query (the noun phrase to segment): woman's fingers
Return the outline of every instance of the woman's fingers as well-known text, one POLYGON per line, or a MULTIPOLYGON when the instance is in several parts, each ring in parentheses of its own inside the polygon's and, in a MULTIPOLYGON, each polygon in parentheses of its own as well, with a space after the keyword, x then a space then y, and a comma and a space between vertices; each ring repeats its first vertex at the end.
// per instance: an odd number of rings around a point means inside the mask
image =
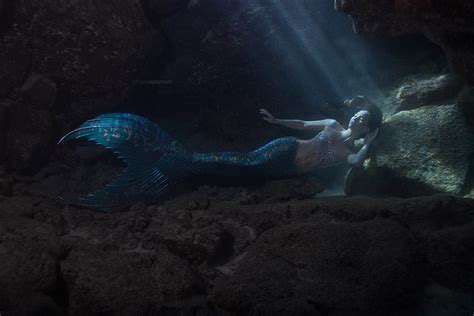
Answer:
POLYGON ((263 115, 262 119, 271 123, 275 123, 275 117, 269 112, 265 109, 261 108, 263 109, 260 109, 260 113, 263 115))
POLYGON ((263 116, 264 114, 264 117, 271 117, 271 114, 267 111, 265 109, 261 109, 260 112, 263 116))
POLYGON ((275 120, 272 118, 265 116, 263 117, 262 118, 262 119, 270 123, 275 123, 275 120))

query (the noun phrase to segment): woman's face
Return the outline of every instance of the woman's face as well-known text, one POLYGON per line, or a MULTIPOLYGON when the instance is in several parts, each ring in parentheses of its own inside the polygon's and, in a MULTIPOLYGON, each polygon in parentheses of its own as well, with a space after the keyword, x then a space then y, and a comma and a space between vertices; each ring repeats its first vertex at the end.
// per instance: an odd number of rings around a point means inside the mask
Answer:
POLYGON ((366 110, 363 110, 358 112, 350 119, 348 127, 352 129, 356 129, 360 130, 364 129, 364 127, 368 129, 368 122, 370 117, 370 113, 366 110))

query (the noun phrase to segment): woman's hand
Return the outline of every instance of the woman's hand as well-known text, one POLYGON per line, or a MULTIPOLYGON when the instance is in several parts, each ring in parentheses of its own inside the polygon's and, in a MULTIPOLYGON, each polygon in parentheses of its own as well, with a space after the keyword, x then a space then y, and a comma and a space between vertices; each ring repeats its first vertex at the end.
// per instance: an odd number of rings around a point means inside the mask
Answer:
POLYGON ((267 121, 274 124, 278 122, 278 119, 277 119, 269 112, 265 109, 260 109, 259 113, 263 115, 263 120, 267 121))
POLYGON ((366 145, 370 145, 377 136, 379 131, 379 129, 378 128, 373 131, 368 133, 365 137, 364 140, 364 144, 366 145))

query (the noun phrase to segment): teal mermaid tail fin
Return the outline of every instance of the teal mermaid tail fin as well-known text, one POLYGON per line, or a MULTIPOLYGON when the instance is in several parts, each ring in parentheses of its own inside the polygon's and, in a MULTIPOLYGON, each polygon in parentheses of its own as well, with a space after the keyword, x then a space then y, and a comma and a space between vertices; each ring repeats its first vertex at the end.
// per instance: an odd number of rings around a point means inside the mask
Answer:
POLYGON ((68 203, 94 208, 111 210, 125 206, 135 201, 155 199, 164 193, 173 182, 186 174, 186 162, 191 161, 187 157, 191 156, 182 145, 163 131, 153 122, 145 118, 133 114, 123 113, 111 113, 102 115, 87 121, 78 128, 66 134, 57 144, 73 139, 85 138, 111 150, 126 163, 126 167, 121 174, 105 187, 98 189, 84 197, 72 199, 63 199, 68 203), (182 172, 167 172, 181 169, 182 172))
POLYGON ((164 132, 154 123, 147 119, 136 115, 124 113, 113 113, 99 116, 86 122, 76 129, 65 135, 57 144, 73 139, 84 138, 110 149, 115 153, 126 163, 126 167, 120 175, 105 187, 98 189, 82 198, 70 199, 63 199, 69 203, 104 210, 114 210, 138 201, 148 201, 157 199, 171 187, 188 176, 204 176, 208 181, 210 176, 241 178, 257 177, 266 179, 292 176, 297 174, 295 162, 295 157, 298 146, 298 140, 293 137, 286 137, 277 139, 251 152, 244 153, 234 152, 221 152, 202 154, 187 151, 184 146, 164 132))

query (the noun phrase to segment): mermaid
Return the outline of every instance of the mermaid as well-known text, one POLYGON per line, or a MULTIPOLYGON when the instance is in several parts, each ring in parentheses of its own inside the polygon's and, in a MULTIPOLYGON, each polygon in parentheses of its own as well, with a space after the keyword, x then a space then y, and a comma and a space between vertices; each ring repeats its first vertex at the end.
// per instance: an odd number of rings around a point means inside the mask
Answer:
POLYGON ((333 166, 345 162, 354 167, 360 166, 367 157, 369 147, 378 134, 378 129, 382 121, 382 114, 378 108, 366 98, 361 96, 344 103, 355 113, 350 119, 347 130, 335 119, 328 119, 309 121, 278 119, 265 109, 260 109, 263 119, 270 123, 280 125, 288 128, 318 132, 313 138, 306 140, 290 137, 278 138, 250 152, 226 152, 198 153, 190 151, 151 121, 143 117, 127 113, 116 113, 104 114, 87 121, 61 138, 58 144, 68 140, 84 138, 110 149, 126 163, 126 167, 119 176, 106 186, 98 189, 82 198, 69 199, 65 202, 102 210, 113 210, 138 201, 154 201, 175 185, 191 177, 257 177, 265 179, 287 178, 308 173, 317 169, 333 166), (355 149, 354 140, 364 138, 364 144, 359 150, 355 149))

